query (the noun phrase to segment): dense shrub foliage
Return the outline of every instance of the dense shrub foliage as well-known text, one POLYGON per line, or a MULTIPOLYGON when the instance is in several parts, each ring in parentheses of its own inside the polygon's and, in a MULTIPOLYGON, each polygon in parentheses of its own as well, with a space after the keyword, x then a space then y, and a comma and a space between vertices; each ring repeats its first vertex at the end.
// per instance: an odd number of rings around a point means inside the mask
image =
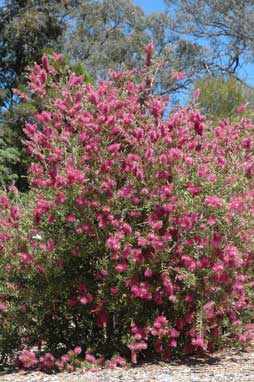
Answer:
POLYGON ((83 359, 89 365, 102 365, 106 356, 112 367, 125 364, 120 355, 131 359, 134 364, 139 359, 155 353, 167 360, 172 352, 180 351, 189 352, 211 350, 227 342, 246 344, 253 339, 253 245, 254 201, 253 178, 254 171, 253 138, 254 124, 247 119, 233 125, 224 120, 214 130, 194 106, 171 111, 168 119, 163 117, 168 100, 152 94, 151 88, 153 81, 151 61, 152 45, 147 45, 147 67, 140 71, 112 72, 108 81, 99 81, 97 85, 82 83, 82 76, 70 75, 67 81, 57 70, 61 56, 43 57, 42 64, 33 66, 30 72, 30 86, 32 93, 43 100, 44 109, 36 114, 37 123, 25 125, 26 147, 33 159, 30 171, 31 192, 21 198, 13 186, 7 195, 0 195, 1 285, 1 330, 0 345, 3 356, 17 349, 23 349, 17 362, 27 368, 36 365, 45 370, 55 368, 72 368, 83 359), (38 358, 30 349, 36 345, 45 352, 38 358))

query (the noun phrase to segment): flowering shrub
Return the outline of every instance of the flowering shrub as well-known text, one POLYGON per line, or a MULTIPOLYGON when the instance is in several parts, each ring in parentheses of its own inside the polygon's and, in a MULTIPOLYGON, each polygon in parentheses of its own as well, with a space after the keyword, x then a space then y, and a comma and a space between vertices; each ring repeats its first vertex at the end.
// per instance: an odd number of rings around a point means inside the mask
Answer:
POLYGON ((155 353, 167 360, 174 351, 189 352, 211 350, 228 341, 245 344, 253 339, 253 246, 254 200, 253 179, 254 171, 253 138, 254 124, 248 119, 232 125, 224 119, 213 131, 194 105, 171 111, 169 119, 163 118, 168 99, 152 94, 151 44, 147 48, 147 67, 140 71, 112 72, 108 81, 99 81, 97 85, 83 84, 81 76, 70 74, 67 82, 58 72, 59 55, 42 58, 42 64, 33 66, 30 72, 30 88, 35 95, 42 98, 45 109, 36 114, 37 123, 25 125, 27 150, 34 159, 30 171, 31 190, 22 202, 17 202, 18 195, 15 189, 0 197, 1 219, 1 265, 4 269, 0 310, 2 324, 1 345, 3 353, 18 348, 25 349, 18 358, 25 368, 37 364, 43 369, 64 368, 72 357, 82 357, 87 363, 99 365, 104 363, 103 356, 111 358, 110 367, 125 365, 119 353, 136 363, 139 357, 155 353), (46 354, 36 360, 26 349, 35 345, 45 350, 46 354))

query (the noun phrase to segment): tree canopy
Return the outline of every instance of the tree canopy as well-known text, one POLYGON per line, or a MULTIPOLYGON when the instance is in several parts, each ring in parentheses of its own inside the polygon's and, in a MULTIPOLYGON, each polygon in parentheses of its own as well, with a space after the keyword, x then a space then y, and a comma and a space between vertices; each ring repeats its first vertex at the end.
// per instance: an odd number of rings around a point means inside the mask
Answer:
POLYGON ((183 37, 190 38, 199 45, 207 47, 207 54, 204 62, 208 73, 220 73, 234 74, 240 76, 240 71, 243 71, 245 64, 252 62, 254 50, 253 32, 254 26, 254 0, 215 0, 211 1, 207 0, 165 0, 170 14, 174 13, 174 19, 173 28, 176 33, 183 37))
POLYGON ((221 75, 216 77, 209 75, 195 81, 195 88, 200 90, 199 105, 203 113, 207 115, 211 119, 215 121, 222 118, 235 117, 237 110, 240 105, 244 105, 253 104, 254 98, 254 93, 253 89, 245 85, 239 81, 232 75, 228 77, 221 75))

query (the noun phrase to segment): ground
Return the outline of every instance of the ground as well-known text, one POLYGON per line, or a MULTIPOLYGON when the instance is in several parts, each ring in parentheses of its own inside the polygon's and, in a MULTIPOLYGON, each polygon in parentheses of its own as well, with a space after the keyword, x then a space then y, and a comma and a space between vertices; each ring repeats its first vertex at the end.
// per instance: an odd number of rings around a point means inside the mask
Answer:
POLYGON ((254 382, 254 348, 251 348, 246 351, 242 352, 230 349, 226 349, 221 352, 213 353, 212 355, 199 357, 188 357, 172 361, 168 363, 149 363, 134 367, 129 367, 112 370, 105 369, 94 373, 82 371, 78 371, 70 374, 66 373, 61 373, 50 375, 39 372, 24 372, 24 371, 0 374, 0 381, 3 382, 137 382, 219 382, 254 382))

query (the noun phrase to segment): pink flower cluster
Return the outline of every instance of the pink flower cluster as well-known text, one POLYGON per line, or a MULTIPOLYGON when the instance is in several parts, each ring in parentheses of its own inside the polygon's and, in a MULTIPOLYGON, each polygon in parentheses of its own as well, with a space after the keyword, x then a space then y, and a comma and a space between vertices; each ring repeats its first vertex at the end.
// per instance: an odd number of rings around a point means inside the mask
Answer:
POLYGON ((30 351, 26 349, 24 349, 20 355, 19 354, 18 360, 22 365, 25 368, 29 368, 35 366, 37 363, 38 362, 35 354, 33 351, 30 351))
MULTIPOLYGON (((96 352, 116 344, 121 348, 128 346, 133 362, 137 362, 137 357, 155 351, 167 360, 176 347, 188 352, 214 349, 219 339, 246 342, 252 338, 253 330, 250 317, 253 312, 253 277, 254 157, 252 148, 254 127, 252 120, 245 120, 235 123, 223 120, 213 129, 206 127, 205 117, 192 106, 171 110, 168 118, 163 117, 169 99, 154 95, 151 90, 152 55, 153 45, 146 47, 146 69, 110 73, 110 80, 99 80, 97 84, 84 83, 81 76, 68 73, 66 78, 58 70, 59 56, 43 57, 42 64, 33 66, 30 72, 30 88, 33 95, 40 98, 45 110, 36 112, 34 123, 27 123, 24 129, 27 139, 25 147, 34 159, 30 169, 31 199, 26 209, 16 204, 13 195, 0 195, 0 251, 5 267, 10 294, 1 305, 1 320, 8 320, 8 301, 17 301, 27 322, 56 322, 69 321, 62 339, 57 337, 55 347, 65 341, 67 336, 70 343, 75 343, 73 338, 80 329, 87 345, 95 342, 94 354, 88 350, 85 357, 88 364, 97 365, 96 352), (230 336, 222 336, 225 330, 230 336)), ((38 361, 41 368, 63 367, 73 355, 68 353, 58 360, 48 353, 38 361)), ((29 367, 35 365, 35 358, 24 350, 19 361, 29 367)), ((118 356, 111 360, 110 367, 123 365, 124 361, 118 356)), ((49 342, 46 330, 42 332, 42 341, 49 342)), ((182 73, 173 73, 176 80, 183 79, 182 73)), ((74 348, 74 354, 78 355, 80 348, 74 348)))

